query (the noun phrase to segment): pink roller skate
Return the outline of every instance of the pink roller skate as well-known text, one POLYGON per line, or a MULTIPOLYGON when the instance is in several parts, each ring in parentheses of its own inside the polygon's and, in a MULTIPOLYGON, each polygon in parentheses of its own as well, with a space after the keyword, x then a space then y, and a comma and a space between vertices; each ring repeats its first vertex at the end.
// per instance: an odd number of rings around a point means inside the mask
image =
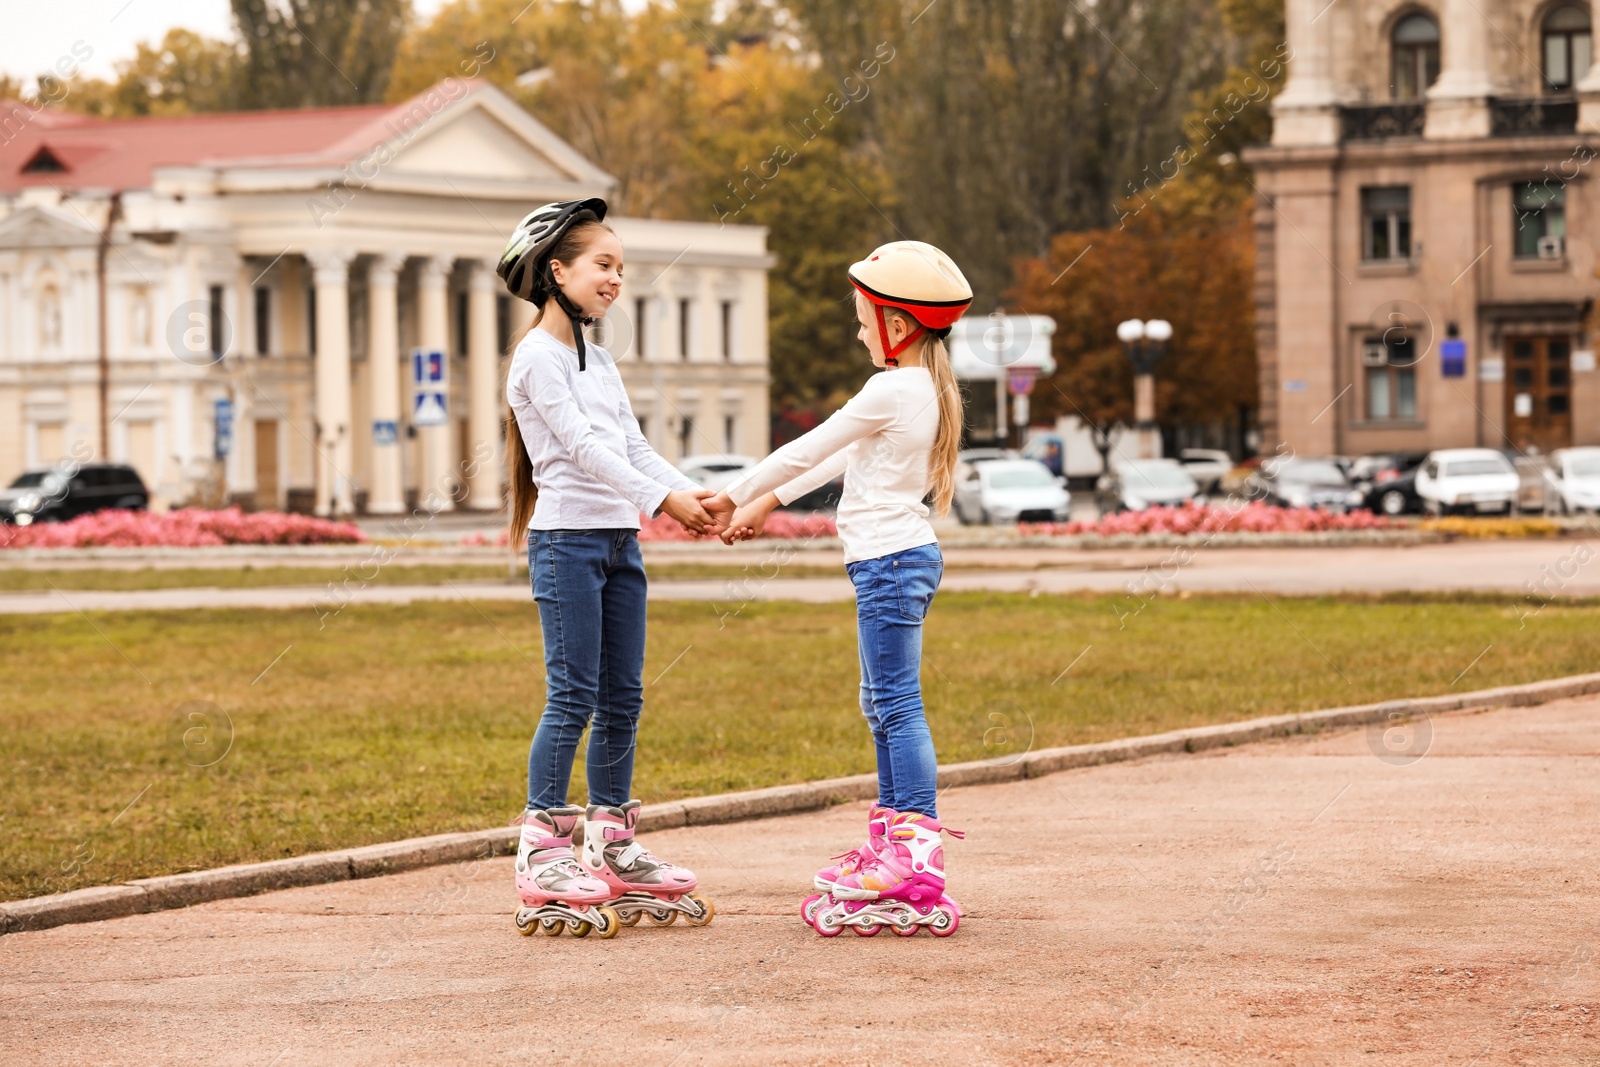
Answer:
POLYGON ((836 863, 818 871, 814 878, 814 885, 820 892, 807 897, 802 903, 801 916, 807 924, 811 923, 817 910, 827 898, 840 878, 856 872, 869 860, 875 859, 884 846, 889 823, 898 813, 884 805, 874 805, 869 812, 868 837, 864 845, 835 857, 836 863))
POLYGON ((836 936, 848 925, 860 936, 872 936, 885 926, 902 936, 912 936, 925 925, 937 936, 948 936, 958 929, 961 910, 955 902, 944 894, 945 880, 941 830, 959 839, 965 835, 955 830, 946 831, 936 819, 909 811, 892 816, 883 848, 856 872, 841 876, 813 914, 812 925, 824 937, 836 936))
POLYGON ((608 886, 608 903, 626 927, 636 925, 642 916, 656 926, 669 926, 681 912, 690 925, 703 926, 711 922, 715 912, 711 901, 691 894, 698 884, 694 873, 657 858, 634 840, 641 802, 634 800, 620 807, 590 805, 585 814, 582 860, 585 867, 608 886))
POLYGON ((623 924, 615 910, 604 905, 611 895, 610 887, 579 864, 572 848, 573 829, 584 811, 574 805, 543 810, 531 809, 524 814, 516 864, 516 887, 522 904, 514 918, 521 934, 530 935, 536 929, 549 936, 559 935, 564 927, 579 938, 593 931, 601 938, 613 938, 623 924))

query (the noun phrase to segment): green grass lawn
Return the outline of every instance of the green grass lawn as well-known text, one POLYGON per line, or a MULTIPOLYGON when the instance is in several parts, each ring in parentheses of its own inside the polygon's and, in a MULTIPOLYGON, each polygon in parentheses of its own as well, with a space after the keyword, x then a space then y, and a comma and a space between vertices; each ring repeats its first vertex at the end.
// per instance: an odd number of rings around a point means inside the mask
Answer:
MULTIPOLYGON (((544 700, 539 633, 533 604, 451 602, 351 608, 320 627, 313 612, 244 610, 0 617, 4 791, 0 796, 0 900, 143 876, 505 823, 522 808, 527 744, 544 700), (214 705, 212 732, 187 713, 214 705)), ((941 594, 928 621, 924 681, 934 737, 946 762, 1341 704, 1445 692, 1480 652, 1457 690, 1592 671, 1600 603, 1553 604, 1519 630, 1522 602, 1500 597, 1263 600, 1256 596, 1160 600, 1120 622, 1107 597, 941 594)), ((730 616, 705 603, 653 603, 635 795, 653 801, 869 771, 873 754, 856 703, 857 662, 852 605, 753 604, 730 616)), ((581 755, 570 797, 583 799, 581 755)))

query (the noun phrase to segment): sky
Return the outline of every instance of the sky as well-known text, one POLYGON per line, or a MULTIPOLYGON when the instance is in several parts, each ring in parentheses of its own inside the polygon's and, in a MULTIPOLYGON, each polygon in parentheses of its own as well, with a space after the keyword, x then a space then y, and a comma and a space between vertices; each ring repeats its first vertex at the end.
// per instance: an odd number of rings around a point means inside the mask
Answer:
MULTIPOLYGON (((81 68, 92 77, 113 77, 115 62, 133 57, 139 41, 158 42, 170 28, 181 26, 212 37, 232 37, 229 0, 3 0, 5 25, 0 37, 0 72, 30 81, 36 74, 50 70, 61 59, 89 53, 81 68)), ((414 10, 424 19, 434 14, 446 0, 412 0, 414 10)))

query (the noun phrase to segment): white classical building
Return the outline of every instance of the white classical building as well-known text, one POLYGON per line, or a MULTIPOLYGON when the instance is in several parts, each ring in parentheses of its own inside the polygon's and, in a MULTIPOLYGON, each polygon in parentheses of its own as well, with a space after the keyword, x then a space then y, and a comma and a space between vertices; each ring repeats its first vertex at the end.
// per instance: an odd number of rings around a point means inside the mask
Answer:
MULTIPOLYGON (((398 514, 432 491, 472 509, 497 509, 502 501, 501 425, 506 346, 533 310, 504 294, 493 267, 513 226, 531 208, 548 201, 607 194, 616 183, 493 85, 450 78, 402 105, 105 121, 8 102, 0 105, 0 482, 70 456, 132 463, 160 506, 231 501, 258 508, 295 508, 325 514, 398 514), (413 354, 441 353, 423 367, 443 376, 444 411, 413 387, 413 354)), ((768 443, 767 254, 764 228, 611 217, 627 253, 624 293, 597 338, 614 352, 646 435, 668 459, 706 452, 764 454, 768 443)))

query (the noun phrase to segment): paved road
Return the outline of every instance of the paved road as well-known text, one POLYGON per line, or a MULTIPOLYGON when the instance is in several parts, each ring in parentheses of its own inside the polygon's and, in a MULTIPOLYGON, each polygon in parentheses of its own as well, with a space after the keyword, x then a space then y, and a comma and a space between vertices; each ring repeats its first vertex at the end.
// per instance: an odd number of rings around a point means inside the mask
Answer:
MULTIPOLYGON (((1543 596, 1600 596, 1600 546, 1584 540, 1465 542, 1402 547, 1150 549, 1112 550, 950 548, 943 589, 1057 593, 1096 592, 1115 594, 1192 591, 1258 592, 1282 595, 1358 592, 1481 590, 1526 593, 1531 582, 1543 596)), ((204 607, 335 608, 341 601, 325 587, 267 587, 246 589, 191 588, 114 592, 0 593, 0 614, 166 609, 204 607)), ((660 600, 702 600, 735 603, 747 600, 847 601, 854 597, 848 578, 786 578, 768 548, 758 554, 748 551, 724 557, 747 567, 749 578, 694 581, 660 580, 651 583, 651 597, 660 600)), ((526 601, 530 596, 523 583, 457 583, 441 585, 388 585, 346 590, 356 604, 458 599, 526 601)), ((802 558, 807 565, 838 563, 838 554, 809 552, 802 558)), ((696 555, 695 562, 717 561, 716 549, 696 555)))
POLYGON ((36 1064, 399 1064, 453 1062, 713 1064, 1029 1064, 1564 1065, 1600 1062, 1600 829, 1600 697, 1533 708, 1435 718, 1426 755, 1411 763, 1386 763, 1364 731, 1090 769, 1011 784, 952 790, 941 799, 943 817, 969 835, 947 845, 953 888, 970 912, 953 938, 820 938, 793 915, 812 868, 858 838, 864 808, 654 834, 651 846, 697 869, 719 912, 710 928, 625 929, 612 941, 518 937, 511 925, 510 861, 502 859, 0 938, 0 1061, 36 1064))

